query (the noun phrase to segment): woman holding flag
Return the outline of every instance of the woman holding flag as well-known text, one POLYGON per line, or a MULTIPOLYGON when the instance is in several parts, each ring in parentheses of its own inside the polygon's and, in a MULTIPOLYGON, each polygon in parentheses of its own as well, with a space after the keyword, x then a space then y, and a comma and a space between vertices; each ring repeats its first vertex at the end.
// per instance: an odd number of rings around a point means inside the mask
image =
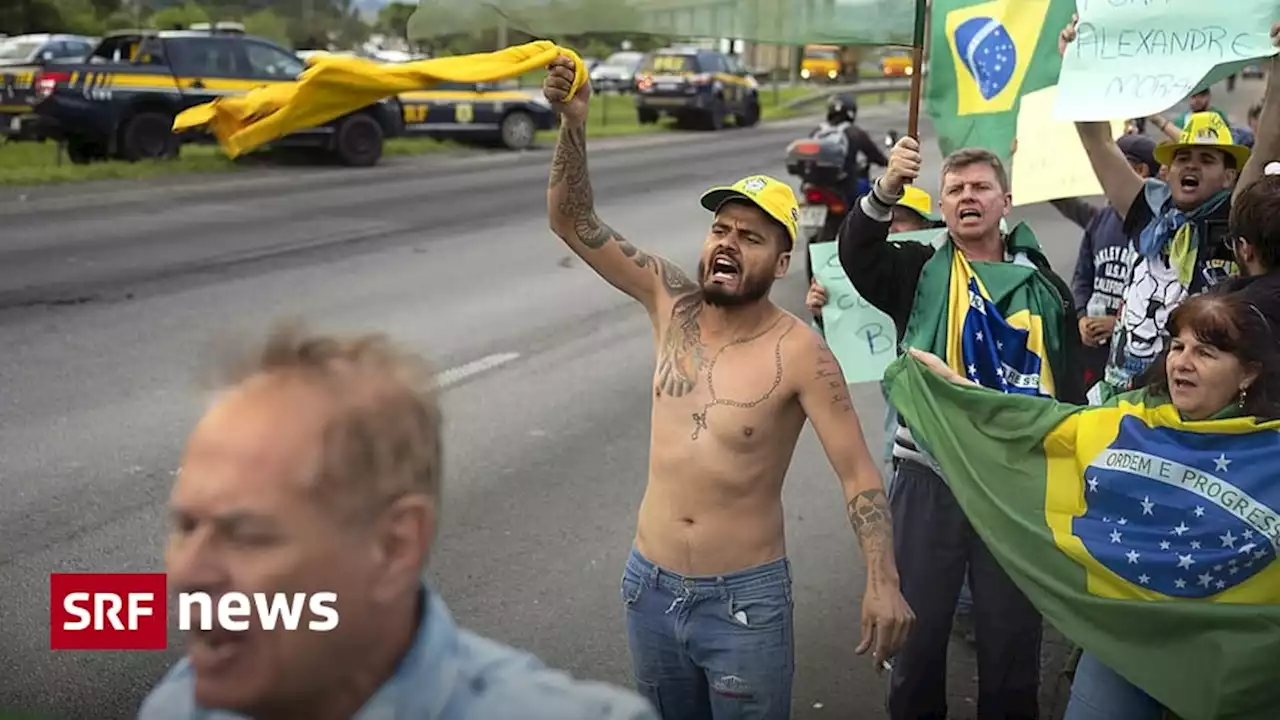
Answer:
POLYGON ((1075 674, 1066 720, 1161 720, 1167 710, 1182 718, 1273 717, 1280 693, 1273 664, 1280 631, 1280 565, 1274 562, 1280 537, 1280 489, 1269 466, 1280 447, 1280 366, 1274 329, 1256 305, 1235 294, 1209 293, 1186 300, 1170 315, 1170 345, 1141 388, 1119 395, 1100 407, 1080 407, 1047 398, 996 392, 978 386, 935 355, 914 349, 885 373, 893 401, 908 422, 918 443, 940 467, 972 525, 1017 583, 1051 623, 1085 649, 1075 674))

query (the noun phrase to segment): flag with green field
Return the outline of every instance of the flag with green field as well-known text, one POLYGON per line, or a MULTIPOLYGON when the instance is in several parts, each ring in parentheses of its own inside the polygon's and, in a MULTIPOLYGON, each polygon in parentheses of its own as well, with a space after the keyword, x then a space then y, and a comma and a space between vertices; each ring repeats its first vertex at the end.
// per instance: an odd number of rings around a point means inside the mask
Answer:
POLYGON ((1098 407, 1075 407, 1046 398, 954 384, 930 371, 921 361, 907 354, 894 362, 884 374, 890 397, 920 447, 933 459, 975 530, 1021 590, 1059 631, 1184 720, 1273 720, 1280 705, 1280 561, 1280 484, 1275 481, 1274 459, 1280 452, 1280 421, 1261 422, 1228 409, 1212 420, 1184 421, 1168 399, 1141 390, 1121 395, 1098 407))
POLYGON ((996 153, 1008 164, 1015 135, 1019 100, 1023 95, 1056 84, 1061 64, 1056 38, 1075 12, 1075 0, 932 0, 926 83, 926 110, 933 121, 943 155, 962 147, 981 147, 996 153))

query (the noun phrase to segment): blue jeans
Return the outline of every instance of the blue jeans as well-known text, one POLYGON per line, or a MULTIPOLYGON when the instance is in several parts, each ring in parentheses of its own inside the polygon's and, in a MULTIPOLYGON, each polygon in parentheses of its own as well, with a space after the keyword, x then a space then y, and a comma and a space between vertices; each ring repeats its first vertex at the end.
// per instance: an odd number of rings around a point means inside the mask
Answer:
POLYGON ((1090 653, 1084 651, 1078 663, 1064 720, 1162 720, 1164 711, 1162 705, 1145 692, 1132 684, 1104 665, 1090 653))
POLYGON ((628 559, 620 588, 625 611, 628 640, 638 692, 651 702, 663 720, 790 720, 794 665, 793 604, 789 562, 785 559, 721 576, 685 577, 658 567, 633 548, 628 559))

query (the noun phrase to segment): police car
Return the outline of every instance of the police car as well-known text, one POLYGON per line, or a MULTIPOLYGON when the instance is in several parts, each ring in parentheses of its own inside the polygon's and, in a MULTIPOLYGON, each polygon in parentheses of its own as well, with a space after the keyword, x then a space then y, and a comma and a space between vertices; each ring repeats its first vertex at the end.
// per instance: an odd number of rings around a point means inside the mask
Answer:
POLYGON ((635 103, 640 124, 655 124, 661 116, 673 116, 683 125, 697 125, 710 130, 720 130, 730 117, 738 127, 752 126, 760 122, 761 112, 758 84, 735 58, 720 52, 706 49, 673 47, 657 51, 646 58, 637 75, 637 91, 635 103))
POLYGON ((440 83, 427 90, 402 93, 398 97, 403 113, 402 119, 406 134, 469 142, 492 143, 519 151, 533 146, 537 131, 555 129, 558 118, 540 92, 506 89, 486 83, 440 83))

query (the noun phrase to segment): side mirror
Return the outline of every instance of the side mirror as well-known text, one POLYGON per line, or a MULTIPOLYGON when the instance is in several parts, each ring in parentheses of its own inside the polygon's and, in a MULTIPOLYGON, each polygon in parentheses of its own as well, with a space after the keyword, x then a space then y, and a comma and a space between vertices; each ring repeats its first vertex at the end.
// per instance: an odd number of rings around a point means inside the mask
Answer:
POLYGON ((45 61, 49 61, 53 60, 55 56, 53 52, 49 50, 45 50, 40 53, 40 58, 45 61))

